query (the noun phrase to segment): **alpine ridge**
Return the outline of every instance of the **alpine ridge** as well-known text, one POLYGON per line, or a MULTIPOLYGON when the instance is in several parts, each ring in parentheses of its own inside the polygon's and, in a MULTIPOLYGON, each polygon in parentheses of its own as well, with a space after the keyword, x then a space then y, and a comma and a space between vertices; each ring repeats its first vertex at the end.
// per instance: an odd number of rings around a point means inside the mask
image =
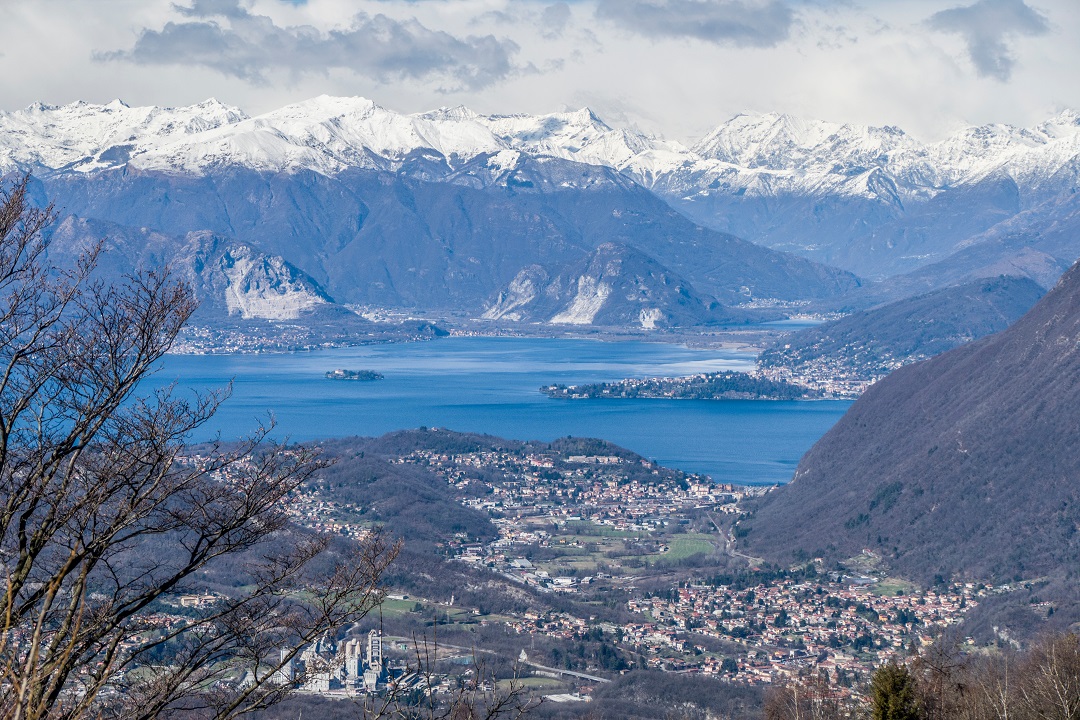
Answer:
POLYGON ((729 306, 765 300, 812 302, 864 289, 840 308, 863 307, 997 274, 1024 274, 1046 287, 1080 256, 1076 187, 1080 184, 1080 114, 1067 110, 1029 129, 996 124, 966 128, 939 142, 922 143, 898 128, 832 123, 773 113, 737 115, 691 146, 607 124, 589 108, 541 115, 483 115, 461 106, 410 114, 397 113, 367 99, 320 96, 253 117, 215 100, 181 108, 129 107, 119 100, 106 104, 37 105, 0 114, 0 173, 32 173, 65 213, 176 236, 205 230, 283 258, 342 303, 484 312, 524 268, 540 263, 553 277, 606 242, 622 243, 654 259, 692 285, 695 292, 729 306))
POLYGON ((85 172, 128 164, 147 169, 195 172, 227 162, 248 167, 336 172, 348 167, 390 166, 418 150, 432 150, 447 159, 468 160, 482 154, 513 150, 624 170, 647 186, 683 187, 704 198, 735 186, 752 195, 788 191, 847 194, 906 202, 934 196, 946 189, 1006 174, 1021 186, 1050 191, 1077 176, 1074 164, 1080 148, 1080 114, 1067 110, 1030 129, 996 125, 966 128, 937 143, 922 143, 895 127, 871 127, 811 120, 782 114, 739 115, 720 125, 691 148, 639 132, 613 129, 589 109, 543 115, 480 115, 462 106, 408 115, 388 110, 365 98, 321 96, 254 117, 214 99, 183 108, 129 107, 119 100, 101 106, 79 101, 63 107, 37 104, 20 111, 0 112, 0 170, 73 169, 85 172))
POLYGON ((811 120, 777 113, 736 115, 691 147, 631 130, 613 129, 589 109, 543 115, 480 115, 462 106, 412 114, 395 113, 367 99, 321 96, 254 117, 214 99, 183 108, 129 107, 118 99, 102 106, 79 101, 65 106, 36 104, 19 111, 0 112, 0 170, 74 170, 86 172, 129 164, 144 169, 196 172, 227 163, 258 169, 307 170, 332 173, 351 167, 392 167, 416 151, 434 151, 451 163, 511 150, 622 170, 647 186, 689 189, 702 199, 736 187, 752 195, 836 192, 893 202, 919 201, 960 185, 973 185, 992 177, 1009 176, 1020 186, 1051 192, 1077 177, 1075 162, 1080 149, 1080 114, 1067 110, 1032 128, 992 125, 966 128, 937 143, 922 143, 895 127, 871 127, 811 120))

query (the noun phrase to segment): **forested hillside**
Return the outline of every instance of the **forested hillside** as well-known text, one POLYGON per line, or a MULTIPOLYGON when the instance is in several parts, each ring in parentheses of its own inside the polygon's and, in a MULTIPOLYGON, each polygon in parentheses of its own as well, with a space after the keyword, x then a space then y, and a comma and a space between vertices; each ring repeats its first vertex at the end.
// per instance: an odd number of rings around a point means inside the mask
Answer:
POLYGON ((1071 576, 1080 562, 1080 456, 1075 451, 1080 442, 1080 264, 1069 271, 1054 290, 1008 330, 897 371, 870 388, 831 431, 804 456, 790 484, 767 496, 744 527, 752 552, 787 561, 797 552, 843 559, 868 548, 897 572, 928 580, 937 575, 1001 581, 1045 575, 1071 576))

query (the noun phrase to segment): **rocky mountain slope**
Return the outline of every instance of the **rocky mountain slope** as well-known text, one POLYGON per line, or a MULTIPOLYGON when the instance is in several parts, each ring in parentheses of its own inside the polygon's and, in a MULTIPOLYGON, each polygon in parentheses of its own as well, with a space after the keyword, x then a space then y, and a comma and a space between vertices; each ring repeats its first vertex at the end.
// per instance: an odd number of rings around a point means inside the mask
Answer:
POLYGON ((49 251, 61 258, 74 258, 93 241, 103 242, 97 269, 106 276, 118 276, 130 273, 139 268, 167 264, 191 286, 201 301, 195 317, 205 320, 233 317, 239 320, 256 319, 278 321, 295 320, 304 315, 322 310, 331 311, 334 301, 315 281, 280 256, 263 253, 248 245, 203 231, 191 233, 181 238, 144 229, 137 231, 120 225, 68 216, 53 229, 49 251))
POLYGON ((894 127, 873 128, 772 114, 736 116, 691 147, 607 125, 588 109, 544 115, 481 115, 462 107, 412 114, 394 113, 366 99, 320 97, 254 117, 214 100, 183 108, 131 108, 118 101, 104 105, 36 106, 0 114, 0 172, 34 172, 67 213, 172 235, 208 230, 284 258, 343 302, 477 311, 529 266, 578 263, 607 241, 630 245, 685 278, 699 294, 733 305, 749 300, 826 298, 855 288, 853 276, 737 243, 735 236, 874 278, 922 272, 896 286, 913 295, 1012 266, 1045 284, 1080 255, 1074 233, 1047 233, 1076 217, 1080 174, 1080 116, 1068 110, 1032 128, 991 125, 964 129, 938 143, 923 143, 894 127))
POLYGON ((870 388, 838 423, 802 460, 791 483, 766 497, 747 525, 750 551, 785 561, 798 551, 835 559, 851 557, 867 549, 881 557, 892 571, 926 580, 938 574, 999 581, 1045 576, 1074 578, 1080 554, 1080 425, 1080 263, 1031 310, 1007 330, 899 370, 870 388))
POLYGON ((672 272, 648 256, 626 245, 605 242, 587 257, 570 265, 557 274, 537 264, 524 268, 505 289, 498 294, 482 316, 487 319, 538 322, 562 325, 640 326, 646 328, 716 324, 734 320, 737 314, 723 309, 714 298, 699 295, 687 280, 672 272))
POLYGON ((535 159, 522 154, 504 167, 499 155, 479 155, 449 178, 423 179, 425 161, 417 158, 411 173, 358 169, 327 176, 309 170, 265 173, 233 165, 200 176, 123 168, 87 173, 66 172, 42 178, 43 190, 65 213, 174 236, 208 231, 283 258, 308 275, 339 303, 482 313, 487 302, 525 268, 537 264, 556 266, 580 261, 606 242, 619 242, 643 252, 691 282, 696 292, 730 305, 762 298, 794 300, 835 296, 858 285, 858 279, 847 273, 696 226, 655 196, 610 169, 551 158, 535 159))

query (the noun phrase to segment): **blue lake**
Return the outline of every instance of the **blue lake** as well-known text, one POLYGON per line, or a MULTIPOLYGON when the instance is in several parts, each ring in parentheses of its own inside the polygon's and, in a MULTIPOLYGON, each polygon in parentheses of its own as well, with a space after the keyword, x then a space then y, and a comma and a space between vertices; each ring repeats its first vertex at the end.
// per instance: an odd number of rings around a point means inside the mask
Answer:
POLYGON ((206 438, 219 431, 227 439, 241 436, 272 411, 277 422, 277 435, 299 441, 356 435, 372 436, 395 430, 425 426, 486 433, 510 438, 548 440, 567 435, 605 438, 665 465, 712 476, 716 481, 761 484, 788 481, 801 455, 837 421, 851 403, 844 401, 790 402, 625 400, 551 400, 537 391, 542 384, 610 381, 630 377, 677 376, 723 369, 750 369, 754 357, 731 350, 697 349, 668 344, 558 339, 456 337, 430 342, 381 345, 290 354, 169 356, 147 385, 162 386, 175 381, 180 389, 219 388, 233 380, 233 393, 204 431, 206 438), (335 368, 378 371, 386 378, 375 382, 332 381, 322 375, 335 368))

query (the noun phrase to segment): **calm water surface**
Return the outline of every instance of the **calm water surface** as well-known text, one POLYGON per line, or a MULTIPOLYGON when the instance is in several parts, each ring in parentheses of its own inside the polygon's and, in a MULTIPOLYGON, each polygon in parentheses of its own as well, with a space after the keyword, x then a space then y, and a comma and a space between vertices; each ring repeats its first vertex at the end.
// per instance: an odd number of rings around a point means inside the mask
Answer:
POLYGON ((526 338, 451 338, 438 341, 337 349, 296 354, 169 356, 149 384, 159 386, 176 381, 179 388, 217 388, 233 380, 233 394, 205 430, 207 438, 219 430, 226 439, 243 435, 273 411, 280 435, 299 441, 356 435, 377 435, 394 430, 424 426, 487 433, 509 438, 549 440, 568 435, 605 438, 657 461, 686 471, 705 473, 722 482, 759 483, 787 482, 802 454, 837 421, 851 403, 840 401, 795 402, 623 400, 551 400, 537 391, 542 384, 610 381, 630 377, 677 376, 723 369, 750 369, 754 357, 733 351, 693 349, 667 344, 526 338), (386 379, 375 382, 330 381, 322 374, 336 368, 379 371, 386 379))

